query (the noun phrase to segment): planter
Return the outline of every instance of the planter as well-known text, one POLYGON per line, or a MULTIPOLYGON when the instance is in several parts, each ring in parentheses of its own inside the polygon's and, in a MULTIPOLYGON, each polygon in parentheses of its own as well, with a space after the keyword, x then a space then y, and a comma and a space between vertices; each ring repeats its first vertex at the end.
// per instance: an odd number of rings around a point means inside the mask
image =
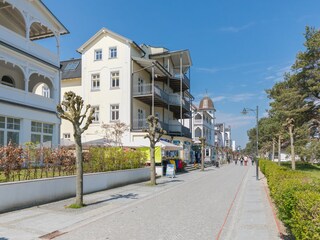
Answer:
MULTIPOLYGON (((0 213, 16 209, 29 207, 42 204, 56 201, 72 197, 74 197, 76 193, 76 176, 59 177, 33 180, 7 183, 0 183, 0 213)), ((84 194, 95 192, 129 184, 139 182, 150 180, 150 168, 140 168, 138 169, 133 169, 99 173, 84 174, 84 194)))

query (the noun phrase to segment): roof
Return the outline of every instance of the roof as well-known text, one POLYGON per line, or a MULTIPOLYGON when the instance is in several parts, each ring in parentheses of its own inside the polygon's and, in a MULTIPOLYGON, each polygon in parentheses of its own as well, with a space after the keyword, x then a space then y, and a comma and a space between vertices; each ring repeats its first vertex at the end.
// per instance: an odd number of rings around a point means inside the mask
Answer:
POLYGON ((61 61, 61 62, 62 80, 69 79, 77 78, 81 78, 81 59, 72 59, 65 61, 61 61))
POLYGON ((80 53, 84 53, 82 52, 94 41, 102 35, 107 34, 108 34, 112 36, 121 40, 121 41, 126 42, 130 44, 138 49, 144 54, 145 54, 144 50, 136 43, 133 41, 125 37, 110 30, 104 27, 103 27, 87 41, 81 46, 76 50, 80 53))
POLYGON ((205 96, 200 102, 199 106, 199 110, 215 110, 213 102, 208 96, 205 96))
POLYGON ((185 49, 186 50, 168 51, 164 52, 150 55, 150 58, 157 59, 157 58, 170 57, 173 64, 173 67, 176 69, 180 69, 180 57, 181 55, 183 72, 184 73, 188 70, 191 65, 192 67, 192 62, 189 50, 185 49))

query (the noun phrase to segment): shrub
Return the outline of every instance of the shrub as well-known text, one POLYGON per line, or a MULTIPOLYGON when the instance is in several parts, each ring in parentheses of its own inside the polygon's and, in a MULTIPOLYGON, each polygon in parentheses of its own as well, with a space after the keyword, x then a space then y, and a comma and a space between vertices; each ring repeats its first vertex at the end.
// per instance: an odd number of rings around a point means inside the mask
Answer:
MULTIPOLYGON (((281 167, 274 163, 266 160, 260 160, 260 168, 267 178, 270 191, 272 198, 273 198, 278 209, 279 218, 287 225, 297 239, 320 239, 319 236, 314 234, 319 234, 319 227, 320 223, 319 216, 319 204, 320 180, 311 176, 308 172, 297 171, 293 171, 285 167, 281 167), (306 223, 306 227, 302 225, 306 223)), ((300 166, 303 169, 310 169, 304 164, 300 166)))
POLYGON ((309 239, 320 239, 320 193, 308 190, 295 193, 296 203, 295 207, 292 211, 292 220, 291 229, 296 238, 304 240, 309 239))

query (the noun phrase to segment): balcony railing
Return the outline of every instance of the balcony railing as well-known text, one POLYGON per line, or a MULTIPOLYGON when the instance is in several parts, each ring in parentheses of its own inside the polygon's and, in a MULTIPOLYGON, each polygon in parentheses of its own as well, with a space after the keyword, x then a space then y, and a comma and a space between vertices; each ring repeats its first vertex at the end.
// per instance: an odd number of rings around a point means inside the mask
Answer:
MULTIPOLYGON (((148 129, 149 126, 148 125, 146 120, 148 119, 145 118, 143 119, 133 119, 132 128, 134 130, 141 130, 148 129)), ((159 121, 159 127, 160 127, 164 130, 168 132, 169 130, 169 126, 168 124, 161 121, 159 121)))
POLYGON ((180 135, 191 138, 191 133, 190 129, 182 125, 178 122, 174 124, 170 124, 169 127, 169 135, 170 133, 172 134, 174 133, 176 135, 180 135))
POLYGON ((39 95, 15 88, 4 86, 2 85, 0 88, 0 93, 1 99, 6 101, 29 106, 48 110, 56 112, 56 106, 58 103, 53 99, 44 97, 39 95))
MULTIPOLYGON (((141 96, 152 95, 152 84, 143 84, 139 85, 135 85, 134 88, 133 92, 133 96, 138 97, 136 96, 141 96)), ((155 96, 159 97, 167 103, 169 98, 169 95, 161 89, 159 87, 155 86, 154 87, 154 92, 155 96)))
POLYGON ((59 64, 59 59, 58 55, 45 48, 14 32, 2 26, 0 26, 0 40, 27 53, 28 53, 38 58, 48 62, 56 66, 60 65, 59 64))
MULTIPOLYGON (((190 86, 190 80, 184 73, 182 76, 182 80, 185 85, 189 88, 190 86)), ((176 74, 175 73, 174 78, 179 79, 180 79, 181 74, 180 76, 180 74, 176 74)))
POLYGON ((180 96, 181 95, 175 94, 170 94, 169 97, 169 104, 172 105, 179 106, 181 105, 181 101, 182 101, 182 107, 189 111, 190 109, 190 103, 183 98, 181 100, 180 96))

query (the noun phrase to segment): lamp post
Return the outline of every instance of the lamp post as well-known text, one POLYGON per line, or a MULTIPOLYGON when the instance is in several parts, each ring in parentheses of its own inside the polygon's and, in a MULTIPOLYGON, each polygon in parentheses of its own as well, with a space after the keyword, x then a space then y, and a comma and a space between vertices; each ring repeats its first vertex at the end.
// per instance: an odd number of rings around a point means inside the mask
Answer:
POLYGON ((258 165, 259 165, 258 156, 258 139, 259 135, 258 120, 258 115, 259 109, 257 105, 256 108, 257 109, 244 108, 242 112, 242 114, 248 114, 249 111, 257 113, 256 114, 256 180, 259 180, 258 165))

